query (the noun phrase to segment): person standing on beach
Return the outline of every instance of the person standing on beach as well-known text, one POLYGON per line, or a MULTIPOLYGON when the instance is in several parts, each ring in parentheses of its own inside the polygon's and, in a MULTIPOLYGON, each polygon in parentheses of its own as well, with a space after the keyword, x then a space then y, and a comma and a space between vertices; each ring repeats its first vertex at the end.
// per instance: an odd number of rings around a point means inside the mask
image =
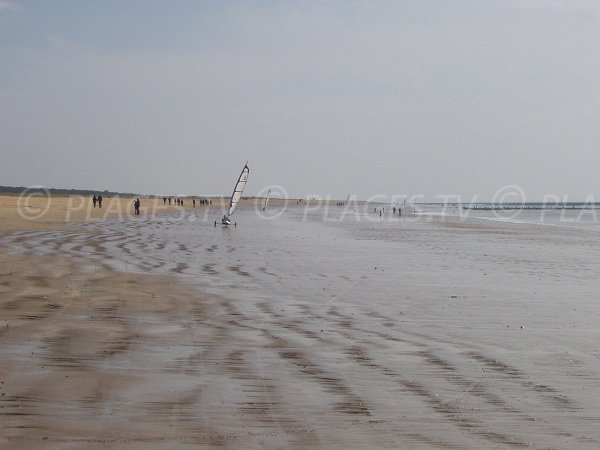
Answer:
POLYGON ((92 200, 93 206, 93 208, 96 208, 97 199, 95 195, 94 195, 92 200))
POLYGON ((98 195, 97 200, 99 208, 102 208, 102 199, 103 201, 102 195, 98 195))
POLYGON ((196 201, 197 200, 193 199, 193 205, 194 209, 196 206, 196 201))
POLYGON ((167 201, 166 197, 163 197, 163 205, 166 205, 166 199, 167 201))

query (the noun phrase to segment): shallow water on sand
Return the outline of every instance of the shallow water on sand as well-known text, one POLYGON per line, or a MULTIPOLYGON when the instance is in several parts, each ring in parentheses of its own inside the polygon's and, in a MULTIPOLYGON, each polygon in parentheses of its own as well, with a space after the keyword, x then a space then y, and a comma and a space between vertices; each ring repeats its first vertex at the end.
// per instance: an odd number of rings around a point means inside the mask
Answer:
MULTIPOLYGON (((263 220, 250 209, 236 212, 237 228, 227 228, 189 216, 89 224, 66 231, 16 233, 0 239, 0 243, 19 251, 79 255, 90 261, 88 271, 105 264, 119 271, 175 275, 180 282, 228 299, 206 320, 217 330, 227 329, 228 340, 205 349, 209 360, 197 364, 222 364, 215 385, 204 394, 205 402, 220 399, 215 409, 234 418, 226 425, 212 424, 225 435, 239 433, 238 417, 247 431, 273 433, 270 442, 305 446, 481 448, 511 445, 562 448, 599 448, 600 392, 600 304, 597 300, 600 277, 600 237, 592 232, 507 224, 486 224, 447 220, 347 215, 343 221, 335 220, 343 210, 305 212, 302 208, 290 208, 275 220, 263 220), (238 386, 226 391, 218 382, 238 386)), ((189 353, 174 347, 179 365, 170 365, 173 375, 190 369, 189 353)), ((206 407, 194 413, 209 421, 206 407)), ((174 324, 162 324, 166 335, 174 324)))

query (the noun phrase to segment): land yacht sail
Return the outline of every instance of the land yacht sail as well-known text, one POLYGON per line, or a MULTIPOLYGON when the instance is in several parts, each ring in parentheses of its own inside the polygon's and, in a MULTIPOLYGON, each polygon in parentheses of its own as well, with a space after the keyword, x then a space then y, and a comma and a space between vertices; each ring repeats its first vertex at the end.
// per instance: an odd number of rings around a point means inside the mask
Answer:
POLYGON ((270 198, 271 193, 271 189, 269 189, 263 203, 262 211, 266 211, 270 198))
POLYGON ((230 199, 229 206, 228 214, 223 217, 222 222, 223 225, 227 225, 231 224, 230 217, 234 212, 242 196, 248 178, 249 172, 247 161, 239 176, 230 199))

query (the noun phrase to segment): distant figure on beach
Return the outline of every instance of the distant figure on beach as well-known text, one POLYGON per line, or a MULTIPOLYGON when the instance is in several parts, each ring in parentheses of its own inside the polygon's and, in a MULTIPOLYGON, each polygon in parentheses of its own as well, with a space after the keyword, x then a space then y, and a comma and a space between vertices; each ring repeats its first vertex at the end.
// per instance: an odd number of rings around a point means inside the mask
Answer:
POLYGON ((140 209, 141 203, 138 197, 134 202, 134 207, 135 215, 140 215, 140 209))
POLYGON ((172 198, 170 196, 168 199, 168 203, 170 206, 172 202, 172 198))
POLYGON ((166 205, 166 201, 167 201, 166 197, 163 197, 163 204, 166 205))
POLYGON ((197 200, 193 199, 193 205, 194 209, 196 206, 196 201, 197 200))
POLYGON ((380 219, 382 216, 382 210, 379 211, 380 219))
POLYGON ((393 214, 395 214, 396 210, 395 206, 394 208, 393 206, 393 214))
POLYGON ((93 207, 96 208, 97 199, 95 195, 94 195, 92 200, 93 204, 93 207))
POLYGON ((99 195, 97 198, 97 200, 99 208, 102 208, 102 199, 103 201, 102 195, 99 195))
POLYGON ((180 201, 180 204, 183 208, 184 204, 184 200, 182 198, 180 201))

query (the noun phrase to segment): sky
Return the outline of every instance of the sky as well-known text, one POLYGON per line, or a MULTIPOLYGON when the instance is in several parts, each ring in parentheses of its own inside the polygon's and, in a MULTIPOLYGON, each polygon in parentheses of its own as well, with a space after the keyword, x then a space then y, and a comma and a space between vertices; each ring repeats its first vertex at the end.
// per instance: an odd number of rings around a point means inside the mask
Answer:
POLYGON ((417 196, 432 202, 452 195, 465 201, 498 199, 511 185, 533 202, 552 195, 574 201, 600 195, 600 1, 573 0, 257 1, 104 1, 100 2, 0 0, 0 185, 57 187, 157 194, 229 194, 246 160, 251 170, 245 195, 260 194, 269 185, 281 186, 290 197, 320 196, 345 199, 351 193, 359 198, 417 196))

